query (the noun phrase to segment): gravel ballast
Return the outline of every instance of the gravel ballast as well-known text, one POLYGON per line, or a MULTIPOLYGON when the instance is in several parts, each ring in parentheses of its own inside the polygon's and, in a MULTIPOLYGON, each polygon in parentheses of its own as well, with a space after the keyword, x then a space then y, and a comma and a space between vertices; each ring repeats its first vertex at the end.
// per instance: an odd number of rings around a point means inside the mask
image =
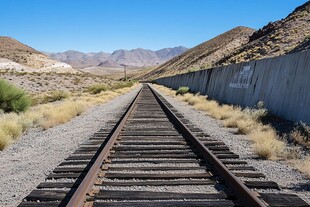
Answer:
POLYGON ((221 122, 206 115, 206 113, 196 110, 184 102, 178 100, 166 95, 159 90, 154 87, 153 88, 160 94, 177 110, 187 119, 192 123, 208 134, 212 137, 222 141, 229 147, 231 151, 239 155, 241 159, 245 160, 250 165, 257 169, 257 171, 262 173, 266 175, 266 179, 268 180, 277 182, 283 190, 283 192, 296 194, 310 204, 310 181, 304 178, 302 174, 289 166, 283 161, 258 160, 256 155, 252 151, 251 143, 248 137, 244 135, 240 135, 234 134, 235 129, 229 129, 222 126, 221 122))
POLYGON ((100 129, 105 127, 109 124, 107 122, 115 119, 119 111, 134 98, 140 88, 139 87, 128 93, 120 96, 108 102, 90 109, 83 114, 73 119, 69 122, 49 129, 45 131, 37 128, 31 128, 14 144, 0 152, 0 161, 1 165, 0 172, 0 206, 17 206, 22 200, 26 196, 40 183, 44 181, 46 176, 60 163, 77 149, 80 143, 87 139, 100 129))

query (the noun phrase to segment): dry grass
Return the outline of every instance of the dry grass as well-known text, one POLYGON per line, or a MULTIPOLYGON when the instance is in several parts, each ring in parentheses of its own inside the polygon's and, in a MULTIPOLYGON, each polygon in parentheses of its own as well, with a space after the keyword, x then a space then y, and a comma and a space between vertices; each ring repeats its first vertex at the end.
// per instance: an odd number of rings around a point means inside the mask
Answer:
POLYGON ((0 125, 0 129, 7 135, 11 138, 14 139, 18 138, 21 134, 23 130, 23 126, 20 123, 20 118, 17 114, 13 113, 8 113, 10 114, 5 114, 1 116, 0 125))
POLYGON ((289 139, 294 142, 300 145, 304 146, 309 149, 310 147, 310 127, 305 124, 306 123, 300 122, 298 123, 297 123, 292 132, 288 135, 288 139, 289 139))
POLYGON ((4 114, 0 114, 0 150, 4 149, 7 146, 12 143, 25 131, 29 128, 34 126, 41 127, 45 130, 54 126, 65 123, 69 121, 73 118, 80 115, 86 111, 89 107, 104 103, 120 95, 128 92, 132 90, 138 86, 138 83, 130 87, 117 89, 113 91, 107 91, 96 94, 83 93, 75 94, 64 100, 58 101, 60 102, 42 104, 32 107, 29 111, 22 113, 18 114, 14 113, 4 114))
POLYGON ((0 129, 0 150, 2 150, 6 147, 11 143, 11 139, 9 135, 4 131, 0 129))
POLYGON ((309 178, 310 178, 310 156, 308 156, 300 160, 296 160, 292 161, 291 165, 292 164, 297 169, 304 174, 309 178))
POLYGON ((77 116, 81 114, 85 111, 87 106, 87 102, 77 101, 78 102, 67 100, 55 106, 51 105, 52 104, 48 105, 39 106, 42 108, 38 110, 42 113, 42 119, 40 123, 39 121, 39 126, 43 127, 43 129, 47 129, 55 126, 61 124, 65 123, 72 119, 72 118, 77 116))
POLYGON ((256 153, 260 158, 265 159, 275 159, 279 157, 283 157, 284 154, 285 156, 285 150, 286 146, 285 142, 279 140, 275 131, 275 130, 270 127, 265 127, 259 126, 259 127, 250 133, 249 136, 254 142, 253 148, 256 153))
MULTIPOLYGON (((245 134, 249 136, 253 142, 253 148, 255 152, 260 158, 265 159, 275 159, 284 155, 286 143, 278 139, 277 135, 275 131, 272 127, 268 126, 263 126, 260 121, 262 117, 267 114, 266 110, 262 108, 256 109, 242 109, 238 107, 227 105, 221 105, 217 102, 213 100, 208 100, 206 96, 202 96, 198 94, 195 95, 188 93, 181 96, 177 96, 177 99, 184 101, 193 106, 195 109, 206 112, 209 116, 223 121, 223 125, 226 127, 233 127, 238 129, 237 133, 241 134, 245 134)), ((156 85, 155 87, 157 88, 167 95, 174 94, 174 91, 165 87, 156 85)))
POLYGON ((107 91, 101 92, 97 94, 91 94, 87 93, 79 94, 78 96, 69 98, 69 99, 57 104, 49 104, 41 105, 38 109, 42 115, 42 119, 39 123, 39 126, 43 127, 43 129, 47 129, 55 126, 61 124, 66 123, 74 117, 78 116, 84 112, 88 108, 92 106, 104 103, 120 95, 128 92, 137 86, 137 84, 133 86, 126 88, 121 88, 114 91, 107 91))
MULTIPOLYGON (((261 121, 263 117, 267 115, 267 111, 263 108, 260 102, 257 109, 251 109, 247 108, 243 110, 239 107, 227 105, 221 105, 213 100, 208 100, 205 96, 195 95, 188 93, 181 96, 176 96, 177 99, 186 102, 197 110, 204 111, 210 116, 217 119, 222 120, 225 127, 234 127, 238 129, 238 133, 247 135, 253 143, 252 146, 255 153, 262 159, 268 159, 272 160, 283 159, 287 160, 291 165, 310 178, 310 156, 303 157, 300 149, 296 148, 288 147, 286 142, 282 138, 278 137, 276 131, 271 126, 262 124, 261 121)), ((296 127, 294 131, 289 134, 289 137, 297 143, 310 148, 309 140, 310 134, 310 128, 302 123, 296 127)), ((157 85, 153 85, 165 94, 170 96, 175 97, 175 91, 165 87, 157 85)))

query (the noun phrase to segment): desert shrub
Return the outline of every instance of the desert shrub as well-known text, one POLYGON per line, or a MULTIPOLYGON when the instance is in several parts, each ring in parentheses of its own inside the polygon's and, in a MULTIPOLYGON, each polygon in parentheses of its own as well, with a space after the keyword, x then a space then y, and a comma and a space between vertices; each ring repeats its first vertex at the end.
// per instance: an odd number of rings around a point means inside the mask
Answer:
POLYGON ((103 92, 101 91, 105 91, 109 89, 106 85, 100 84, 94 84, 96 85, 92 85, 88 87, 87 92, 89 92, 91 94, 97 94, 103 92))
POLYGON ((127 87, 129 87, 133 86, 134 82, 131 82, 125 81, 123 82, 119 82, 115 84, 112 85, 112 89, 119 89, 127 87))
POLYGON ((61 100, 69 97, 70 95, 70 93, 65 91, 57 90, 58 91, 54 91, 48 92, 44 94, 40 94, 34 97, 33 100, 33 105, 49 103, 49 102, 53 102, 61 100))
POLYGON ((17 113, 25 111, 29 108, 31 104, 31 100, 30 98, 23 89, 17 87, 4 80, 0 80, 0 109, 1 109, 5 112, 15 112, 17 113))
POLYGON ((256 108, 246 108, 242 111, 246 114, 250 116, 251 116, 252 119, 259 122, 261 121, 268 116, 268 112, 264 105, 265 104, 261 101, 259 101, 256 106, 256 108))
POLYGON ((176 91, 176 95, 183 95, 189 92, 189 87, 183 87, 185 86, 181 87, 178 87, 180 88, 176 91))
POLYGON ((310 127, 305 124, 306 123, 300 122, 296 124, 293 131, 289 134, 289 139, 300 144, 309 148, 310 148, 310 127))
POLYGON ((310 178, 310 157, 309 155, 305 157, 304 158, 304 159, 299 160, 295 160, 293 164, 297 169, 306 175, 306 177, 310 178))
POLYGON ((9 145, 11 141, 9 140, 11 140, 8 134, 2 130, 0 128, 0 150, 2 150, 7 146, 9 145))

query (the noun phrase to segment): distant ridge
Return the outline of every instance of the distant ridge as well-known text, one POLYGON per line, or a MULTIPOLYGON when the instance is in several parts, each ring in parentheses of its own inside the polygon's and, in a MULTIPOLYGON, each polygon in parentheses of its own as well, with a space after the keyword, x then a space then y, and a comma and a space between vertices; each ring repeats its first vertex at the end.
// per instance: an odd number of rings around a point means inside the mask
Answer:
MULTIPOLYGON (((97 66, 106 61, 110 63, 114 62, 115 64, 109 65, 112 67, 118 67, 123 64, 133 67, 142 67, 158 65, 163 63, 178 55, 179 55, 188 50, 187 48, 180 46, 179 47, 169 48, 165 48, 160 50, 154 51, 146 49, 139 48, 131 50, 117 50, 112 53, 106 53, 102 52, 96 53, 83 53, 78 51, 70 50, 65 52, 53 53, 45 53, 51 58, 60 61, 65 62, 71 65, 76 68, 82 68, 93 67, 97 66)), ((100 65, 103 66, 104 64, 100 65)))

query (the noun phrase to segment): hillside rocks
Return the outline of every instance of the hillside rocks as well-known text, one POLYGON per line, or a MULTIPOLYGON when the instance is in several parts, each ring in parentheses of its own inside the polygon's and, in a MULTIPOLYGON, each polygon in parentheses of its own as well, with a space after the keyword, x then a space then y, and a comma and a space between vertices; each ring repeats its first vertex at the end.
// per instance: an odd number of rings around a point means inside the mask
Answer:
POLYGON ((0 37, 0 70, 9 70, 21 72, 45 72, 68 73, 77 73, 78 71, 74 69, 69 65, 65 63, 50 59, 50 58, 38 51, 12 38, 8 37, 0 37))
POLYGON ((160 77, 172 75, 219 66, 249 61, 253 60, 278 56, 294 52, 306 50, 310 48, 309 44, 310 34, 310 0, 304 4, 298 7, 285 18, 278 21, 269 23, 260 29, 256 31, 252 29, 244 27, 237 27, 224 33, 193 48, 181 55, 176 57, 154 69, 145 74, 138 76, 138 78, 151 80, 160 77))

